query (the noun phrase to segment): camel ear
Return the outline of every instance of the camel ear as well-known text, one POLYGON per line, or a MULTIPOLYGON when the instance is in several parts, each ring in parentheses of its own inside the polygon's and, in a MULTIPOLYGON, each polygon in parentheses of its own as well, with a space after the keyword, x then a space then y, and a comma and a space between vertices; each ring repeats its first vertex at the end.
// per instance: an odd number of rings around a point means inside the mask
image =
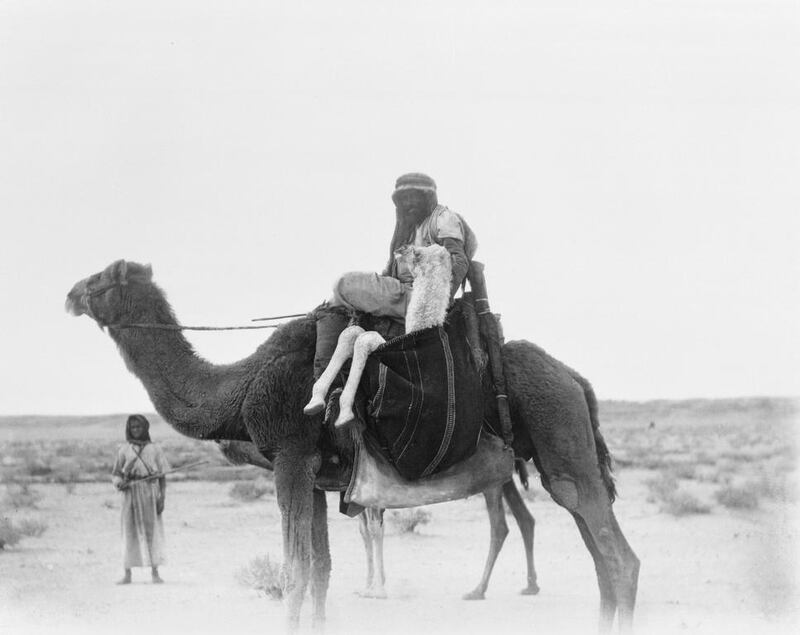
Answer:
POLYGON ((149 283, 152 279, 152 268, 151 264, 147 264, 143 266, 143 273, 145 277, 145 278, 149 283))
POLYGON ((118 260, 113 263, 110 268, 110 272, 112 280, 124 284, 127 282, 127 262, 124 260, 118 260))

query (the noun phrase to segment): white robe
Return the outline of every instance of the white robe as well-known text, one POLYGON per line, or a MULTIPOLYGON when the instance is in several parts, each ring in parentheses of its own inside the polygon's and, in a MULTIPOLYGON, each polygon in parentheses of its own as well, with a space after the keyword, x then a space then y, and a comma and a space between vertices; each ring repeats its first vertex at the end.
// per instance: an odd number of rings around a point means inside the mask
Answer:
MULTIPOLYGON (((123 497, 121 516, 121 529, 123 541, 123 560, 125 568, 158 566, 164 562, 164 535, 162 517, 155 512, 160 493, 158 478, 147 481, 132 481, 121 493, 123 497)), ((141 478, 150 474, 166 472, 170 467, 160 447, 152 443, 141 446, 128 443, 120 446, 112 472, 112 481, 116 484, 127 478, 141 478), (141 447, 138 457, 136 450, 141 447)))

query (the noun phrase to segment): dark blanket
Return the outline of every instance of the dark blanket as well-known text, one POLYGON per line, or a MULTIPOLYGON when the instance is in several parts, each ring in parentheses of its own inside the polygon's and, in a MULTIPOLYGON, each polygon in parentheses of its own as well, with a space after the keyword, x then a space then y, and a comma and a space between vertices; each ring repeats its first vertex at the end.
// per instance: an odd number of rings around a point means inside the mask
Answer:
POLYGON ((483 404, 480 375, 467 341, 463 316, 456 312, 450 315, 445 325, 403 335, 390 340, 373 352, 368 359, 360 387, 367 395, 367 428, 377 440, 381 450, 404 478, 415 479, 433 474, 471 456, 476 448, 483 418, 483 404))

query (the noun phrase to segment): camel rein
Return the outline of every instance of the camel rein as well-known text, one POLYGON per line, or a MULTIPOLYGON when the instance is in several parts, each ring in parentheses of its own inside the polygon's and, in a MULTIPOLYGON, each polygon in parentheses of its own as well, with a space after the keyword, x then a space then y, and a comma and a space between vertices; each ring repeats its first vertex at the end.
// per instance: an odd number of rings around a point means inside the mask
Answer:
MULTIPOLYGON (((191 326, 164 324, 150 323, 130 323, 128 324, 114 324, 104 325, 108 328, 118 328, 122 329, 129 328, 155 329, 168 330, 215 331, 242 330, 247 330, 273 328, 277 328, 281 324, 234 326, 191 326)), ((292 317, 301 317, 307 314, 298 314, 292 317)), ((268 318, 260 318, 263 320, 268 318)))
MULTIPOLYGON (((277 328, 280 324, 255 325, 237 326, 187 326, 175 324, 141 323, 122 323, 120 324, 102 324, 107 328, 116 328, 121 329, 134 328, 168 330, 179 331, 183 330, 200 331, 254 330, 256 329, 277 328)), ((90 316, 95 317, 91 307, 91 300, 95 297, 102 294, 111 289, 121 286, 126 286, 127 282, 119 281, 86 292, 87 300, 86 305, 89 310, 90 316)), ((299 313, 251 319, 251 321, 266 321, 302 317, 307 313, 299 313)))

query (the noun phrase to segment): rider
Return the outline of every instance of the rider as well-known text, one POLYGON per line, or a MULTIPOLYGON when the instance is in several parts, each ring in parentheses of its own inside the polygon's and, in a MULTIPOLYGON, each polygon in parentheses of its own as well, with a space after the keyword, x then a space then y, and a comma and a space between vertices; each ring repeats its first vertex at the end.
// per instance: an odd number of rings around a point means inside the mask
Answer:
POLYGON ((404 319, 412 285, 412 277, 409 271, 398 265, 394 258, 394 251, 405 245, 429 246, 434 243, 444 246, 451 255, 452 265, 451 299, 463 282, 477 247, 476 237, 461 215, 438 203, 436 185, 432 177, 419 173, 409 173, 398 177, 392 197, 396 211, 396 223, 390 245, 389 260, 382 274, 361 272, 349 272, 340 277, 334 285, 333 296, 325 310, 318 312, 316 350, 314 362, 314 378, 318 378, 326 368, 335 349, 339 334, 347 326, 349 313, 356 311, 387 317, 400 322, 404 319))

